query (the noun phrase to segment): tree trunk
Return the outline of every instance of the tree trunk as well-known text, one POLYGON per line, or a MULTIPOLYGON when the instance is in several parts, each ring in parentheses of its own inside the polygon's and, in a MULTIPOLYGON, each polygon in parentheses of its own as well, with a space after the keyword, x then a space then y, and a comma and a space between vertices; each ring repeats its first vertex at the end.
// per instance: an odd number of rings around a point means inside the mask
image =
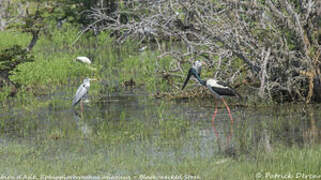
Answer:
POLYGON ((32 39, 27 48, 28 51, 31 51, 34 46, 39 38, 39 30, 35 31, 32 31, 32 39))

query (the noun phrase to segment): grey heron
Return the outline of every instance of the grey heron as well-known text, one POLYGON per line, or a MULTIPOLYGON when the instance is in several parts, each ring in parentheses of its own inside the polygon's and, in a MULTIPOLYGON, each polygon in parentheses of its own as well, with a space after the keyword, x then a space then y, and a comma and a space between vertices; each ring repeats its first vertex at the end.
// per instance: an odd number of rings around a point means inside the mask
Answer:
MULTIPOLYGON (((238 96, 240 100, 241 99, 242 99, 241 95, 234 90, 234 89, 227 85, 221 82, 211 78, 206 80, 202 80, 200 77, 201 69, 203 63, 199 62, 201 61, 196 61, 193 65, 189 70, 187 77, 183 85, 182 90, 184 89, 189 80, 191 76, 193 76, 198 80, 200 84, 208 88, 210 91, 215 97, 223 102, 228 112, 231 121, 231 125, 233 125, 233 119, 231 114, 230 109, 223 97, 224 96, 238 96)), ((212 117, 212 124, 214 131, 218 137, 214 124, 217 111, 217 103, 215 100, 215 109, 214 113, 212 117)))
POLYGON ((82 100, 88 93, 90 86, 90 81, 93 80, 97 80, 95 79, 85 78, 82 83, 77 90, 75 95, 72 101, 72 106, 76 106, 80 101, 81 105, 81 109, 83 112, 83 107, 82 100))

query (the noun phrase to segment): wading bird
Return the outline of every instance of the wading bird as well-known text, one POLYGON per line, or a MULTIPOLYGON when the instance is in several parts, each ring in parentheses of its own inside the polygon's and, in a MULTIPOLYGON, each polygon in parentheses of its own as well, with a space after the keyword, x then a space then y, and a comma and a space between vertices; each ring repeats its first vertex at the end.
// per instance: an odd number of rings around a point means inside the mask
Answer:
POLYGON ((199 80, 201 80, 200 78, 202 66, 203 62, 202 62, 198 60, 194 62, 192 66, 189 70, 187 77, 182 88, 182 90, 184 89, 187 84, 189 80, 192 75, 200 82, 202 82, 199 80))
POLYGON ((205 64, 205 63, 198 60, 194 62, 192 68, 194 68, 198 74, 200 78, 201 73, 202 65, 205 64))
MULTIPOLYGON (((233 125, 233 119, 231 114, 230 109, 223 97, 224 96, 238 96, 240 100, 241 99, 243 98, 232 88, 219 81, 212 79, 203 80, 200 78, 201 68, 203 63, 199 61, 195 61, 190 69, 188 73, 187 77, 182 88, 182 90, 184 89, 188 82, 191 76, 193 76, 198 80, 200 84, 208 88, 213 95, 214 93, 215 98, 221 100, 224 104, 228 112, 231 121, 231 125, 233 125)), ((212 125, 215 132, 217 136, 217 133, 214 125, 214 121, 217 113, 217 103, 215 100, 215 110, 212 119, 212 125)), ((232 136, 232 131, 231 134, 232 136)))
POLYGON ((72 102, 72 106, 74 106, 78 104, 80 102, 81 106, 81 110, 83 113, 83 104, 82 100, 88 93, 90 87, 90 83, 91 79, 93 81, 97 79, 84 78, 83 83, 82 83, 77 90, 72 102))
POLYGON ((87 57, 83 56, 79 56, 76 58, 76 62, 77 61, 87 64, 91 64, 91 60, 87 57))

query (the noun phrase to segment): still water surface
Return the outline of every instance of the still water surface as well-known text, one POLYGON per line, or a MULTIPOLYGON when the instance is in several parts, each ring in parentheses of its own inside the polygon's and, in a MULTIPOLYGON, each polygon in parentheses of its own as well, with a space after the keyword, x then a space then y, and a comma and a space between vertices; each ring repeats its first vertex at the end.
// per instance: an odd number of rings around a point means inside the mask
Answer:
MULTIPOLYGON (((234 157, 240 154, 248 154, 259 149, 272 152, 274 144, 283 144, 287 146, 302 146, 312 143, 320 143, 321 112, 320 105, 305 106, 301 105, 287 105, 259 108, 240 106, 231 106, 234 123, 232 128, 227 112, 224 108, 220 108, 214 124, 219 135, 214 134, 211 122, 214 105, 213 101, 193 100, 177 100, 155 99, 142 92, 127 91, 129 92, 116 93, 107 98, 103 98, 99 103, 91 103, 85 104, 84 112, 81 112, 79 106, 74 109, 70 107, 66 108, 46 106, 32 111, 12 108, 11 110, 0 112, 1 123, 0 142, 3 147, 10 142, 17 142, 40 149, 45 143, 48 148, 40 157, 45 159, 66 158, 78 155, 85 156, 89 153, 101 153, 108 163, 109 157, 122 152, 128 153, 141 158, 147 158, 146 163, 154 164, 160 161, 164 161, 168 164, 175 164, 185 157, 214 158, 221 155, 234 157), (231 141, 227 139, 232 134, 231 141)), ((55 96, 66 101, 70 99, 62 95, 55 96)), ((127 174, 119 169, 120 174, 127 174)))

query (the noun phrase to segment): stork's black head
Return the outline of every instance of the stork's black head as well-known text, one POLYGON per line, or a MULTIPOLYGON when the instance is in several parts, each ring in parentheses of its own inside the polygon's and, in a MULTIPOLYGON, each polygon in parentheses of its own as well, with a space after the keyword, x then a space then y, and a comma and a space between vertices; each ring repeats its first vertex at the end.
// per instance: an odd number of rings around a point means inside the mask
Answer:
POLYGON ((192 66, 192 68, 194 68, 199 76, 200 76, 201 72, 202 66, 204 63, 199 60, 198 60, 194 62, 192 66))
POLYGON ((183 90, 187 84, 189 80, 192 75, 196 78, 197 78, 197 79, 203 86, 204 82, 204 81, 200 79, 199 73, 198 73, 196 69, 192 67, 191 69, 190 67, 188 74, 184 83, 182 89, 183 90))

